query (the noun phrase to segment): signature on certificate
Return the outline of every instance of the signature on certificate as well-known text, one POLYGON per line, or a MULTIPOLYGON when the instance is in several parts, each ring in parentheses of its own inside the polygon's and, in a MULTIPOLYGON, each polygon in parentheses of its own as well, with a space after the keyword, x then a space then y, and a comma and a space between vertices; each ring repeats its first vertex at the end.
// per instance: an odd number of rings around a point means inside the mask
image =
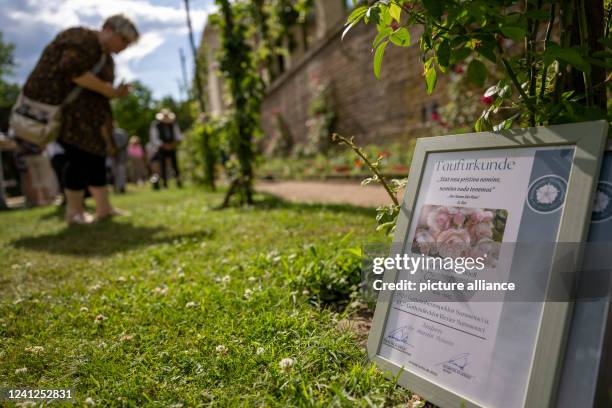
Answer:
POLYGON ((469 359, 470 353, 463 353, 456 355, 447 360, 441 362, 435 365, 448 365, 463 371, 468 364, 469 363, 469 359))
POLYGON ((392 340, 406 344, 412 346, 408 342, 411 332, 415 329, 411 326, 403 326, 396 329, 389 333, 386 337, 387 340, 392 340))

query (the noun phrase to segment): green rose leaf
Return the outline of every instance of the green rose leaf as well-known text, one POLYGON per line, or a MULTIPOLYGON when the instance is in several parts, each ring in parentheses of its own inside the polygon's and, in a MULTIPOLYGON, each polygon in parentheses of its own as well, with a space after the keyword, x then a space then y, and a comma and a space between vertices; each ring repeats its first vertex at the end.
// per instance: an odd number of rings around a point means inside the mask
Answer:
POLYGON ((401 10, 400 6, 396 3, 392 2, 394 3, 391 3, 389 7, 390 7, 389 12, 392 18, 398 22, 399 23, 400 22, 401 14, 401 10))
POLYGON ((377 79, 380 79, 380 77, 382 61, 384 55, 385 49, 389 41, 384 41, 377 47, 375 52, 373 70, 374 68, 374 74, 377 79))
POLYGON ((437 73, 435 67, 431 67, 426 70, 425 74, 426 86, 426 90, 428 94, 432 94, 435 88, 437 81, 437 73))
POLYGON ((512 26, 501 26, 500 29, 501 33, 506 37, 510 38, 515 41, 519 42, 523 40, 526 36, 528 32, 524 29, 520 27, 512 26))
POLYGON ((357 21, 364 17, 368 11, 368 7, 366 6, 360 6, 353 10, 353 11, 349 16, 347 20, 348 23, 353 23, 351 22, 357 21))
POLYGON ((407 28, 403 27, 401 27, 390 35, 389 39, 390 39, 392 43, 398 46, 404 46, 406 47, 410 45, 411 36, 407 28))
POLYGON ((450 56, 451 50, 448 41, 444 40, 439 45, 437 51, 437 56, 438 64, 443 67, 448 67, 450 63, 450 56))
POLYGON ((487 71, 485 65, 481 61, 477 60, 472 60, 469 65, 467 71, 467 75, 469 80, 473 83, 481 87, 483 86, 487 75, 487 71))
POLYGON ((576 49, 572 48, 562 47, 554 43, 548 43, 544 56, 544 61, 548 66, 554 60, 561 60, 584 72, 590 72, 590 66, 589 64, 576 49))
POLYGON ((434 17, 438 18, 442 15, 443 9, 443 5, 442 1, 436 0, 423 0, 422 2, 424 6, 430 14, 434 17))

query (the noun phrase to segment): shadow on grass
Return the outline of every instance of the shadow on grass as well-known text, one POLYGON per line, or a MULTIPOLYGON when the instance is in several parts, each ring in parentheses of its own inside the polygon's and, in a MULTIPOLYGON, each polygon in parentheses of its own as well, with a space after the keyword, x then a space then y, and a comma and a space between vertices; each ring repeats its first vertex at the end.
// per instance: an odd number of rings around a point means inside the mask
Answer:
POLYGON ((289 202, 273 194, 257 192, 254 208, 261 210, 271 210, 278 209, 302 211, 313 212, 327 211, 341 213, 347 213, 372 217, 376 217, 376 210, 372 208, 363 207, 346 204, 316 203, 311 203, 289 202))
MULTIPOLYGON (((111 255, 118 252, 127 251, 140 247, 194 239, 200 241, 204 239, 213 239, 214 235, 212 230, 202 230, 185 234, 168 235, 168 229, 162 225, 152 226, 136 226, 131 223, 108 221, 86 226, 71 226, 54 233, 16 239, 10 242, 12 247, 58 254, 82 257, 101 257, 111 255)), ((257 193, 255 205, 250 208, 256 211, 265 211, 286 210, 300 212, 318 212, 325 211, 343 214, 352 214, 370 217, 374 218, 376 213, 374 209, 342 204, 317 204, 288 202, 276 196, 265 193, 257 193)), ((63 218, 63 208, 59 208, 42 216, 41 219, 63 218)), ((222 218, 222 210, 217 215, 222 218)))
POLYGON ((212 239, 213 232, 209 230, 201 230, 185 234, 167 235, 167 229, 162 226, 136 226, 129 223, 118 223, 111 220, 107 220, 96 224, 84 226, 75 225, 63 229, 55 233, 17 239, 10 243, 13 247, 45 252, 83 257, 101 257, 111 255, 118 252, 127 251, 139 247, 188 240, 195 240, 212 239))

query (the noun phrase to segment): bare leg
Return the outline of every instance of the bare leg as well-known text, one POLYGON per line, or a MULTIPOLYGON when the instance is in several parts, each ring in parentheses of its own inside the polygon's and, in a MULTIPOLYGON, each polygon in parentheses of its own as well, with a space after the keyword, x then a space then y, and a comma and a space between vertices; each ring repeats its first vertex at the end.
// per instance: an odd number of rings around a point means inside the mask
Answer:
POLYGON ((108 191, 106 187, 96 187, 90 186, 89 190, 96 203, 96 219, 100 219, 113 215, 115 211, 111 204, 109 200, 109 196, 108 191))
POLYGON ((83 205, 84 194, 84 190, 73 190, 65 189, 66 203, 66 207, 65 218, 68 223, 87 223, 91 222, 90 216, 88 217, 85 213, 83 205))

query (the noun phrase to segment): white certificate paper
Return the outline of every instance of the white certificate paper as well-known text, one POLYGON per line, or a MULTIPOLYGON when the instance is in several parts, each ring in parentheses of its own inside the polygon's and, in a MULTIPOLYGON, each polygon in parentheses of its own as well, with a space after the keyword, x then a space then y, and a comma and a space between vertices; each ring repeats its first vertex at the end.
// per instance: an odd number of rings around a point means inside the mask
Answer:
MULTIPOLYGON (((430 153, 427 158, 410 228, 405 237, 404 253, 416 253, 430 242, 440 242, 447 239, 466 243, 464 256, 479 256, 494 244, 522 242, 527 238, 536 242, 554 242, 557 232, 574 151, 572 147, 530 147, 459 152, 430 153)), ((465 302, 439 302, 425 301, 414 292, 396 292, 389 310, 379 354, 412 372, 467 399, 486 406, 501 407, 522 407, 542 303, 510 304, 469 300, 465 302)), ((510 248, 499 245, 489 269, 503 279, 509 276, 515 256, 510 248)), ((399 272, 397 280, 411 278, 410 274, 399 272)))

